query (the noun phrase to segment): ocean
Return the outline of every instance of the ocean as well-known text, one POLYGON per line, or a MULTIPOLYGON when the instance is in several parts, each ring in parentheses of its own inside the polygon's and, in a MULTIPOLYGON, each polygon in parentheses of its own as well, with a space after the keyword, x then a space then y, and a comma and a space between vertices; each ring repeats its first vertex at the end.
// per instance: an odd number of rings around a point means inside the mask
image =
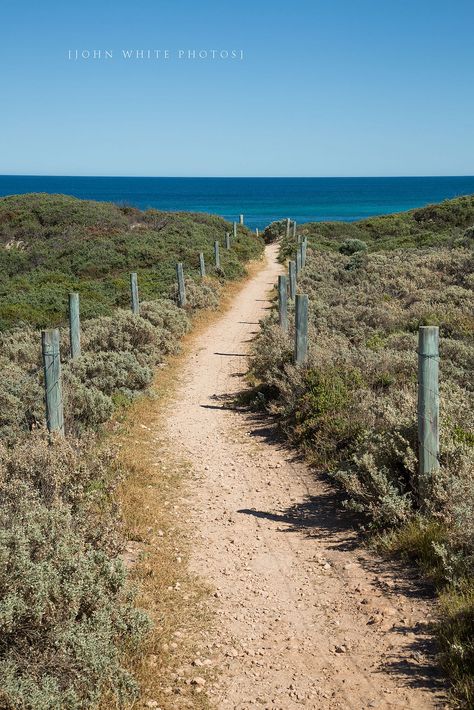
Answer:
POLYGON ((143 209, 152 208, 169 211, 182 211, 205 212, 219 215, 230 221, 236 220, 239 214, 244 214, 246 224, 253 229, 263 228, 272 221, 289 217, 299 223, 331 220, 352 221, 376 215, 402 211, 451 198, 474 193, 474 177, 401 177, 379 178, 215 178, 75 177, 20 176, 0 176, 0 196, 32 192, 62 193, 85 199, 108 201, 135 206, 143 209))

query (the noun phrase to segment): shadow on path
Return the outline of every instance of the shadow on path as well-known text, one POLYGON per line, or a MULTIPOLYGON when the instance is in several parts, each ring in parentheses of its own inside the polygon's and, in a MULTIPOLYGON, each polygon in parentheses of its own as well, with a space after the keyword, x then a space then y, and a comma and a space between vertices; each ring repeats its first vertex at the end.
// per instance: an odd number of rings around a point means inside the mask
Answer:
MULTIPOLYGON (((242 508, 238 513, 281 524, 277 531, 282 534, 301 533, 310 541, 317 540, 323 543, 337 567, 339 553, 353 553, 363 570, 369 574, 370 584, 385 596, 399 595, 414 601, 418 599, 433 600, 434 588, 419 577, 417 570, 399 560, 380 557, 364 547, 365 537, 362 527, 365 520, 343 508, 345 495, 334 488, 330 478, 322 471, 313 471, 318 483, 315 493, 311 492, 303 499, 279 511, 270 511, 242 508)), ((446 682, 436 661, 437 650, 433 626, 427 623, 410 626, 408 622, 393 627, 392 632, 407 638, 402 647, 405 656, 385 657, 382 664, 384 671, 395 675, 407 686, 442 691, 446 690, 446 682)), ((278 450, 295 469, 295 476, 299 475, 298 466, 304 463, 300 454, 291 451, 279 433, 277 423, 267 414, 249 414, 247 409, 247 421, 250 436, 261 440, 278 450)), ((340 566, 348 559, 341 557, 340 566)))

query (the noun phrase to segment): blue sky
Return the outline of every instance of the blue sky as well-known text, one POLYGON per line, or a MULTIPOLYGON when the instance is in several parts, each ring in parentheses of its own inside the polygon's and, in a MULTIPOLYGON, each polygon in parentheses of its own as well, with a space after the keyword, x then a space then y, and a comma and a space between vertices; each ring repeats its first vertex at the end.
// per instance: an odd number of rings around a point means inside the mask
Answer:
POLYGON ((219 176, 473 175, 474 154, 474 3, 470 0, 247 0, 232 3, 221 0, 42 0, 2 0, 0 19, 1 104, 0 109, 0 174, 219 176), (243 49, 244 61, 177 60, 178 49, 243 49), (121 49, 170 49, 171 60, 125 61, 119 57, 121 49), (67 61, 68 49, 113 49, 114 59, 106 61, 67 61))

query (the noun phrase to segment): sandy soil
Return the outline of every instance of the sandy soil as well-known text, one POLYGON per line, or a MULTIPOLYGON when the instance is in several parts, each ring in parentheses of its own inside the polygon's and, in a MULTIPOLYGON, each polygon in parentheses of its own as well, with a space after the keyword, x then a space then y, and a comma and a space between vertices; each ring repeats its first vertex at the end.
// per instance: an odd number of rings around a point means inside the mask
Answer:
POLYGON ((301 707, 318 709, 407 708, 423 709, 446 707, 443 683, 434 666, 429 623, 435 608, 429 594, 409 571, 375 557, 361 546, 346 516, 341 513, 333 490, 277 439, 271 419, 230 409, 229 398, 245 386, 246 351, 269 304, 267 298, 281 268, 276 262, 277 246, 268 246, 265 265, 233 300, 231 307, 194 340, 183 365, 182 382, 167 409, 165 437, 175 451, 192 461, 195 479, 193 494, 186 503, 194 535, 191 569, 207 581, 214 592, 211 603, 218 619, 214 629, 207 630, 203 642, 207 662, 220 668, 219 681, 202 688, 215 708, 266 708, 290 710, 301 707))

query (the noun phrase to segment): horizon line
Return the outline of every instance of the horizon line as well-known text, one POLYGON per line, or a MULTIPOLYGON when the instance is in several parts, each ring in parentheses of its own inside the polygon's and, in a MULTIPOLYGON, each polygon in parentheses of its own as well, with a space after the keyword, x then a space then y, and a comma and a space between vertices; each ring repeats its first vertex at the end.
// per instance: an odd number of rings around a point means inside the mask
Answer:
POLYGON ((75 174, 77 175, 63 174, 25 173, 0 173, 0 178, 86 178, 109 179, 180 179, 189 180, 195 179, 204 180, 211 180, 215 179, 224 180, 266 180, 270 179, 277 180, 315 180, 319 179, 323 180, 354 179, 417 179, 422 178, 426 179, 431 178, 474 178, 474 174, 438 174, 394 175, 303 175, 299 176, 295 175, 280 175, 276 176, 272 175, 193 175, 116 175, 94 174, 75 174))

